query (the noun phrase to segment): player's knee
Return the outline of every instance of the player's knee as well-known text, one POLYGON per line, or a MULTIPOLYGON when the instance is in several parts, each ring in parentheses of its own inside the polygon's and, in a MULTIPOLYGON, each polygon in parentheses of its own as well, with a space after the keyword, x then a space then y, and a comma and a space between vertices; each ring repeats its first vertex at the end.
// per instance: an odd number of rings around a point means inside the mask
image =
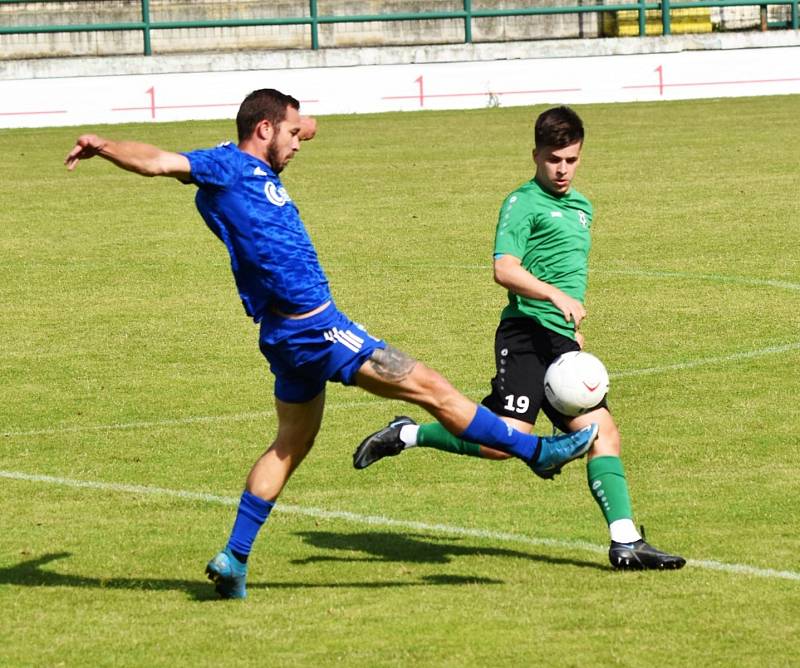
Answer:
POLYGON ((409 379, 409 387, 410 393, 406 398, 436 415, 452 401, 454 396, 458 396, 457 391, 441 374, 422 363, 418 361, 409 379))
POLYGON ((615 423, 611 422, 609 424, 601 423, 598 435, 592 447, 593 456, 614 456, 619 457, 621 453, 621 440, 619 431, 615 423))
POLYGON ((310 434, 296 431, 280 430, 270 449, 282 456, 303 457, 310 451, 315 442, 316 433, 310 434))
POLYGON ((315 435, 312 435, 303 437, 298 440, 298 450, 305 456, 310 451, 313 446, 315 442, 315 435))
POLYGON ((426 406, 435 410, 440 410, 444 409, 451 403, 457 400, 460 396, 459 392, 440 374, 434 370, 424 366, 421 370, 419 386, 421 390, 422 400, 426 406))
POLYGON ((315 442, 315 438, 311 437, 300 441, 298 445, 300 450, 304 457, 310 451, 313 446, 315 442))

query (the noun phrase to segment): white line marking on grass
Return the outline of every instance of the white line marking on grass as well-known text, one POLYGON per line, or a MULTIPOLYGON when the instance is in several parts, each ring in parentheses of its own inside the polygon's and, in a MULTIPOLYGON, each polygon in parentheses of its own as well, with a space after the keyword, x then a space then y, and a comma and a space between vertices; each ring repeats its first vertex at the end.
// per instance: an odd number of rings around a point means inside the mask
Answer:
MULTIPOLYGON (((791 282, 771 279, 762 279, 743 276, 716 274, 695 274, 686 272, 635 270, 591 269, 591 275, 618 275, 649 278, 671 278, 685 280, 707 281, 784 289, 792 291, 800 291, 800 284, 791 282)), ((489 270, 493 267, 488 264, 454 264, 448 265, 425 263, 408 263, 412 266, 418 266, 469 270, 489 270)), ((405 267, 410 265, 399 265, 405 267)))
POLYGON ((741 276, 714 274, 695 274, 684 272, 654 271, 640 270, 602 270, 593 270, 593 273, 650 278, 667 278, 701 280, 724 283, 731 283, 754 286, 761 286, 796 291, 800 291, 800 284, 786 281, 767 279, 761 279, 741 276))
POLYGON ((685 362, 646 368, 629 370, 610 374, 611 379, 668 372, 678 370, 683 370, 703 366, 755 358, 792 351, 800 350, 800 342, 777 346, 773 346, 757 350, 734 353, 727 355, 706 358, 685 362))
POLYGON ((2 432, 3 437, 52 435, 57 434, 99 431, 129 430, 166 427, 204 423, 257 420, 274 415, 274 410, 248 413, 213 416, 192 416, 180 418, 122 423, 115 423, 95 425, 79 425, 24 431, 2 432))
MULTIPOLYGON (((520 544, 579 550, 603 555, 608 548, 584 541, 532 537, 526 535, 422 522, 392 519, 387 517, 366 515, 343 511, 334 511, 279 503, 274 509, 282 512, 307 516, 319 519, 340 520, 356 524, 403 529, 520 544)), ((236 507, 239 502, 238 498, 189 491, 138 485, 81 480, 0 470, 0 478, 96 490, 167 497, 199 501, 236 507)), ((734 574, 765 578, 800 581, 800 572, 760 568, 742 564, 731 564, 710 560, 690 560, 686 563, 692 567, 734 574)))
MULTIPOLYGON (((800 284, 782 280, 751 278, 753 277, 718 274, 695 274, 688 272, 645 270, 625 270, 603 269, 591 269, 591 275, 623 275, 647 278, 671 278, 685 280, 685 279, 768 287, 796 291, 800 291, 800 284)), ((403 268, 412 267, 435 267, 439 269, 485 270, 493 269, 491 264, 434 264, 426 262, 413 262, 395 266, 403 268)))
MULTIPOLYGON (((207 423, 241 422, 261 420, 275 415, 274 409, 261 411, 236 414, 211 416, 190 416, 182 418, 168 418, 168 419, 94 425, 75 425, 23 431, 12 431, 0 433, 0 437, 21 437, 54 435, 58 434, 88 432, 117 431, 168 427, 207 423)), ((326 411, 342 409, 349 409, 384 403, 391 400, 376 397, 368 400, 326 404, 326 411)))
MULTIPOLYGON (((118 431, 169 427, 208 423, 242 422, 259 420, 274 416, 274 409, 265 411, 213 416, 192 416, 181 418, 95 425, 76 425, 34 430, 24 430, 1 432, 0 437, 25 437, 87 432, 118 431)), ((691 361, 618 372, 609 375, 612 380, 622 378, 684 370, 699 367, 738 361, 800 350, 800 341, 783 345, 713 357, 704 358, 691 361)), ((376 397, 368 400, 337 403, 331 403, 326 406, 326 411, 372 406, 393 401, 376 397)), ((473 389, 467 393, 474 396, 482 391, 473 389)))

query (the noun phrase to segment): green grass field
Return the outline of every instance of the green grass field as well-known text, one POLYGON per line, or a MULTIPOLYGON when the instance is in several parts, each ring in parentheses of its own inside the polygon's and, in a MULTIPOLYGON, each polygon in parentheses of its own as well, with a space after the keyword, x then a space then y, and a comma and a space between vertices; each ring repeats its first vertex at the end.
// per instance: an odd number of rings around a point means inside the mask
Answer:
MULTIPOLYGON (((192 187, 136 177, 96 159, 67 174, 61 163, 81 128, 0 131, 0 342, 0 611, 0 665, 7 666, 370 666, 796 666, 800 661, 800 479, 797 444, 800 350, 799 97, 784 97, 578 107, 589 131, 577 186, 596 206, 586 335, 588 348, 604 359, 612 375, 611 404, 623 434, 623 450, 636 516, 655 545, 687 556, 687 568, 671 573, 617 573, 607 565, 607 530, 586 486, 583 462, 572 465, 553 484, 540 481, 518 462, 491 463, 419 449, 357 473, 350 456, 359 440, 398 412, 425 419, 421 411, 332 384, 323 428, 314 450, 290 483, 253 553, 247 601, 218 602, 202 571, 207 560, 225 543, 246 473, 275 431, 271 378, 237 299, 224 250, 194 211, 192 187)), ((505 193, 530 176, 531 121, 541 108, 502 109, 321 118, 318 138, 304 146, 284 175, 321 255, 340 307, 372 331, 441 370, 473 399, 482 397, 493 372, 492 335, 505 293, 491 281, 490 258, 497 210, 505 193)), ((97 128, 115 138, 134 138, 177 150, 213 145, 235 133, 228 121, 97 128)))

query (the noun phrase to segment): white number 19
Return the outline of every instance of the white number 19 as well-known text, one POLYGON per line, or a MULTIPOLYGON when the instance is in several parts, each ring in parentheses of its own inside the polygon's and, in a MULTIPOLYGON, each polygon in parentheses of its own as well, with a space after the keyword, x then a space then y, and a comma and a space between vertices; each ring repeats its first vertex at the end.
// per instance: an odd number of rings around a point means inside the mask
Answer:
POLYGON ((516 397, 516 402, 514 395, 508 395, 505 397, 506 403, 504 407, 507 410, 514 411, 518 413, 524 413, 528 410, 530 403, 529 397, 522 395, 516 397))

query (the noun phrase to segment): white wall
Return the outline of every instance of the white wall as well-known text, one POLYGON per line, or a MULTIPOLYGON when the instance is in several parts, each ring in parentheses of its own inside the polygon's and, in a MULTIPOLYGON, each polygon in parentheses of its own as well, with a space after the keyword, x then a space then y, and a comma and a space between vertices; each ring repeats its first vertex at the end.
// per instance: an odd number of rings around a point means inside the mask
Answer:
POLYGON ((762 48, 669 51, 623 55, 590 55, 579 57, 543 57, 455 62, 435 62, 213 71, 134 73, 88 76, 56 76, 0 80, 0 127, 31 127, 109 123, 233 118, 243 96, 255 88, 275 87, 299 98, 303 112, 315 115, 433 109, 452 109, 556 103, 570 104, 800 93, 800 45, 762 48))

